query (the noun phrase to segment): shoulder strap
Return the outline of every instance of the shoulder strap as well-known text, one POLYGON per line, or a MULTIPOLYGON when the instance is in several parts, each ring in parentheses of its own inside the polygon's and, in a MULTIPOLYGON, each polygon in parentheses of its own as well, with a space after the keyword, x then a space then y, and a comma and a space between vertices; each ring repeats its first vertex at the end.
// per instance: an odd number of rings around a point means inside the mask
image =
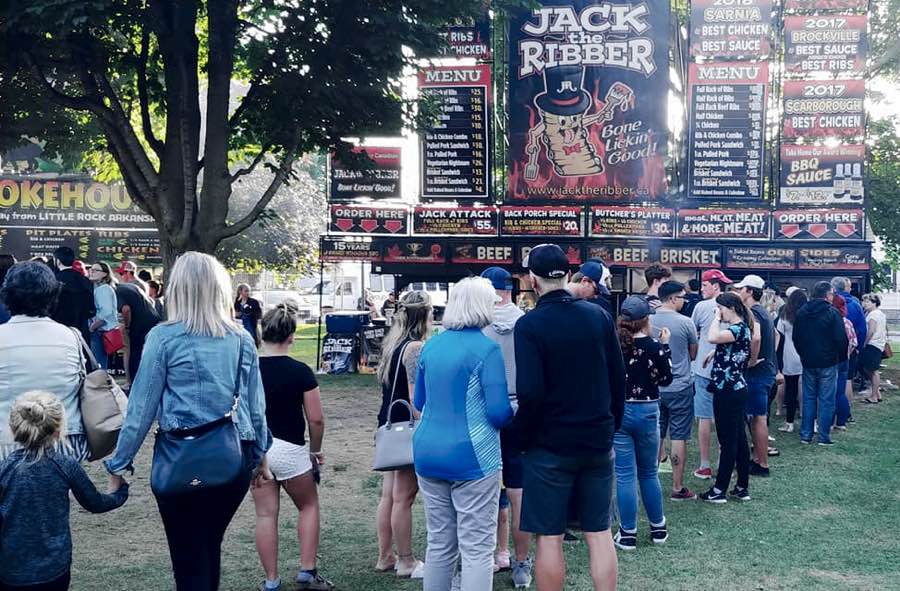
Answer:
POLYGON ((391 388, 391 395, 390 400, 393 401, 396 389, 397 382, 399 375, 399 371, 402 361, 403 355, 410 341, 406 341, 401 348, 400 352, 398 356, 391 388))
POLYGON ((233 396, 234 398, 234 403, 231 413, 235 412, 237 408, 240 395, 240 390, 242 370, 243 350, 243 334, 239 334, 238 345, 239 351, 233 396))
POLYGON ((100 367, 96 358, 88 345, 85 341, 80 331, 76 328, 69 327, 70 329, 76 336, 76 341, 79 345, 80 353, 85 353, 89 362, 89 371, 94 371, 100 367))

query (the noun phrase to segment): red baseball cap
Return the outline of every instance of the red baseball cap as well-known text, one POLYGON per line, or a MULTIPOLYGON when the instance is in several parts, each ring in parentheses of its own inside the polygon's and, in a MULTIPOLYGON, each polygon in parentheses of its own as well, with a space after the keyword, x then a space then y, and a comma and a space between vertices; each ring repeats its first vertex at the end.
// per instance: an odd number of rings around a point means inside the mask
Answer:
POLYGON ((711 270, 704 271, 702 275, 702 281, 707 281, 716 280, 722 283, 729 284, 733 283, 721 270, 717 269, 709 269, 711 270))
POLYGON ((121 274, 128 272, 135 273, 137 270, 137 266, 133 262, 127 261, 123 261, 120 265, 116 270, 116 273, 121 274))

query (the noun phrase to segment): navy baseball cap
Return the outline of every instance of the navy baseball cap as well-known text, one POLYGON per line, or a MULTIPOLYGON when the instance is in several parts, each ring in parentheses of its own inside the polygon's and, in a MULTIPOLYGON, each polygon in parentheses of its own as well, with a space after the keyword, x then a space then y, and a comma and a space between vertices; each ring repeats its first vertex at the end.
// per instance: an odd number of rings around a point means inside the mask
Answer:
POLYGON ((482 272, 480 276, 489 280, 495 290, 512 290, 512 275, 507 271, 499 267, 489 267, 482 272))
POLYGON ((540 277, 549 278, 560 278, 565 277, 569 269, 569 261, 564 251, 557 244, 541 244, 531 249, 526 260, 523 265, 531 272, 540 277))
POLYGON ((651 314, 650 307, 645 297, 633 295, 626 298, 622 304, 619 314, 627 320, 633 321, 642 320, 651 314))
POLYGON ((579 270, 581 274, 590 279, 594 282, 599 291, 601 285, 603 285, 604 267, 602 263, 594 260, 590 260, 581 265, 579 270))

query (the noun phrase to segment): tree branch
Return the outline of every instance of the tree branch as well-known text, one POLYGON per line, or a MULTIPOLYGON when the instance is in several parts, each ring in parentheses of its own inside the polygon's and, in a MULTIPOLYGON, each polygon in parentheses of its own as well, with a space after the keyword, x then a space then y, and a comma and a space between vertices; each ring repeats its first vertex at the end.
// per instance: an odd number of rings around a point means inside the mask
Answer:
POLYGON ((294 150, 286 154, 282 162, 271 183, 251 211, 242 218, 233 224, 227 226, 218 232, 218 236, 219 240, 223 240, 241 233, 252 225, 263 211, 267 208, 271 200, 284 183, 291 171, 296 158, 294 150))
POLYGON ((882 70, 891 64, 900 57, 900 39, 895 39, 893 43, 884 51, 879 59, 872 64, 863 77, 869 79, 877 75, 882 70))
POLYGON ((231 175, 230 182, 233 183, 242 176, 252 173, 253 171, 262 160, 272 146, 268 144, 263 146, 260 151, 248 167, 242 168, 231 175))
POLYGON ((92 112, 100 116, 105 107, 100 102, 94 101, 85 96, 74 96, 66 94, 56 89, 46 77, 43 71, 29 52, 25 51, 22 53, 31 70, 34 77, 46 90, 53 101, 60 105, 71 109, 92 112))
POLYGON ((149 110, 149 101, 147 85, 147 66, 149 54, 149 32, 145 25, 142 30, 141 45, 137 68, 137 85, 140 107, 143 134, 151 147, 157 155, 161 158, 164 150, 164 143, 157 139, 153 131, 149 110))

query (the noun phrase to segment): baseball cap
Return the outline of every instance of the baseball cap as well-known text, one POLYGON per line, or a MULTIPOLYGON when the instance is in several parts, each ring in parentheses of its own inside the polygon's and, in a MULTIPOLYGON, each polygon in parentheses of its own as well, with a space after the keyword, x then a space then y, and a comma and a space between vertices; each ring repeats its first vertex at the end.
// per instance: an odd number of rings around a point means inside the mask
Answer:
POLYGON ((625 299, 620 309, 620 315, 627 320, 634 321, 641 320, 649 316, 651 312, 650 307, 645 297, 633 295, 625 299))
POLYGON ((480 276, 489 280, 495 290, 512 290, 512 275, 507 271, 499 267, 489 267, 482 272, 480 276))
POLYGON ((580 273, 594 282, 598 290, 603 283, 604 275, 604 267, 602 263, 594 260, 589 260, 580 266, 579 271, 580 273))
POLYGON ((764 289, 765 285, 765 281, 758 275, 752 274, 745 276, 743 280, 733 286, 736 288, 742 288, 747 287, 759 289, 764 289))
POLYGON ((790 296, 795 292, 799 290, 801 290, 801 288, 797 286, 789 286, 785 292, 785 295, 789 297, 790 296))
POLYGON ((685 285, 677 281, 666 281, 658 288, 658 295, 661 300, 665 300, 672 295, 685 291, 685 285))
POLYGON ((711 270, 704 271, 702 275, 702 281, 709 281, 714 280, 718 281, 722 283, 729 284, 733 283, 721 270, 717 269, 709 269, 711 270))
POLYGON ((116 270, 116 273, 121 274, 128 272, 135 273, 138 267, 132 262, 128 261, 123 261, 116 270))
POLYGON ((523 264, 529 271, 540 277, 549 278, 562 278, 568 273, 569 267, 569 261, 564 251, 557 244, 542 244, 532 248, 523 264))

